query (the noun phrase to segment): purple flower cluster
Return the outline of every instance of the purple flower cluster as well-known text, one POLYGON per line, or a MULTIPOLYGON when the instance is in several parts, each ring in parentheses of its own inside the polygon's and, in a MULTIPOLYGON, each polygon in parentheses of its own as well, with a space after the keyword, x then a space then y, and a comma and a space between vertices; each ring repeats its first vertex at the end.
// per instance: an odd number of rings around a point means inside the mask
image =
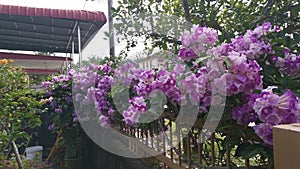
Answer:
POLYGON ((95 114, 96 100, 96 93, 99 91, 96 86, 98 79, 99 81, 99 76, 97 72, 97 68, 99 68, 95 65, 92 64, 87 67, 82 68, 74 74, 73 79, 73 89, 72 93, 74 98, 76 111, 76 118, 78 118, 74 120, 85 121, 87 121, 91 119, 96 113, 95 114))
POLYGON ((300 103, 298 98, 289 90, 280 96, 276 94, 271 90, 276 87, 269 87, 263 90, 260 94, 253 94, 247 103, 234 109, 232 113, 233 118, 237 120, 239 123, 248 125, 251 122, 255 122, 256 124, 253 128, 258 136, 268 145, 272 145, 272 128, 274 125, 295 123, 300 121, 300 103))
POLYGON ((135 125, 139 122, 139 118, 141 114, 145 113, 147 110, 147 105, 144 98, 142 96, 138 96, 129 100, 129 101, 131 104, 131 105, 128 109, 123 112, 124 122, 125 120, 126 124, 133 126, 135 125))
POLYGON ((252 108, 251 105, 247 104, 243 104, 245 105, 237 107, 233 110, 232 115, 234 120, 235 118, 239 123, 248 125, 251 122, 255 122, 257 119, 257 115, 252 108))
MULTIPOLYGON (((50 81, 46 81, 42 82, 42 88, 46 90, 46 94, 48 98, 48 99, 45 100, 50 103, 49 105, 53 108, 53 112, 58 116, 66 116, 69 110, 67 109, 73 104, 73 100, 71 95, 71 91, 69 90, 71 82, 72 79, 74 74, 74 70, 70 69, 66 75, 62 74, 57 76, 53 76, 50 81), (64 95, 61 95, 59 91, 63 91, 64 95)), ((53 122, 48 128, 48 130, 53 130, 57 127, 55 125, 57 121, 53 121, 53 122)))
POLYGON ((272 145, 272 126, 280 124, 288 124, 293 123, 300 122, 300 103, 298 98, 288 89, 284 94, 280 96, 272 92, 273 87, 269 87, 263 90, 260 94, 253 94, 251 98, 248 103, 240 107, 238 107, 232 112, 233 118, 243 124, 248 124, 251 122, 257 122, 257 118, 260 121, 253 127, 257 135, 268 145, 272 145))
POLYGON ((233 56, 231 55, 227 57, 230 59, 231 64, 228 69, 228 72, 221 76, 221 80, 223 78, 226 83, 227 95, 230 96, 234 94, 242 93, 251 93, 256 89, 262 89, 262 76, 259 74, 262 69, 257 62, 253 60, 241 59, 244 56, 233 56))
POLYGON ((80 121, 86 121, 92 119, 97 118, 101 126, 106 127, 110 125, 109 119, 114 119, 114 111, 112 107, 112 103, 109 102, 109 95, 113 81, 112 73, 114 73, 114 69, 108 64, 104 64, 102 65, 90 65, 89 67, 83 68, 74 75, 74 87, 73 92, 75 92, 75 100, 78 106, 79 110, 80 117, 78 117, 80 121))
POLYGON ((210 102, 209 89, 208 83, 207 69, 204 67, 198 71, 196 72, 198 73, 190 73, 192 74, 186 76, 181 82, 181 92, 182 94, 181 105, 185 105, 184 101, 187 99, 187 94, 189 97, 189 101, 194 105, 198 105, 201 107, 203 107, 199 109, 206 110, 206 106, 209 106, 210 102))
MULTIPOLYGON (((134 64, 130 63, 126 63, 115 69, 114 74, 113 84, 120 83, 120 82, 126 86, 126 87, 130 87, 132 85, 137 83, 134 82, 137 82, 140 78, 141 74, 144 73, 144 70, 137 68, 134 64)), ((144 75, 145 77, 143 78, 146 78, 148 76, 144 75)), ((152 73, 150 72, 149 72, 147 73, 152 73)))
POLYGON ((135 85, 135 86, 134 90, 136 91, 138 95, 144 96, 148 96, 153 89, 154 73, 156 73, 152 70, 148 70, 140 72, 140 75, 135 78, 135 76, 131 77, 131 81, 138 81, 135 85))
MULTIPOLYGON (((203 109, 210 104, 211 98, 212 89, 216 90, 216 93, 226 96, 230 96, 242 93, 245 104, 237 107, 232 110, 232 115, 239 123, 247 125, 251 122, 256 122, 254 129, 258 136, 264 140, 266 144, 272 145, 272 126, 280 124, 288 124, 300 121, 299 105, 298 98, 289 90, 281 96, 273 93, 271 89, 263 90, 262 89, 262 78, 260 65, 254 60, 265 57, 269 54, 274 54, 271 44, 263 37, 271 32, 278 31, 279 27, 274 27, 267 21, 253 30, 249 30, 242 36, 232 39, 230 43, 224 43, 210 49, 208 48, 217 41, 217 32, 211 29, 207 29, 202 27, 194 27, 192 31, 183 33, 181 40, 183 47, 179 53, 179 58, 189 62, 196 61, 198 57, 206 55, 211 57, 206 63, 206 67, 196 67, 196 70, 202 69, 207 71, 200 73, 185 74, 180 83, 183 90, 181 92, 184 96, 181 101, 186 100, 186 94, 189 94, 189 100, 194 104, 200 104, 203 109), (259 95, 253 94, 254 90, 262 90, 261 94, 259 95)), ((285 58, 273 57, 272 60, 280 69, 280 71, 296 78, 300 72, 300 56, 292 54, 288 50, 284 51, 285 58)), ((202 65, 194 62, 193 65, 202 65)))
POLYGON ((52 124, 48 126, 48 130, 51 131, 55 128, 55 124, 53 122, 52 124))
POLYGON ((183 60, 188 61, 188 62, 194 59, 197 59, 198 57, 198 55, 191 49, 186 48, 182 48, 179 52, 179 57, 183 60))
POLYGON ((152 88, 158 90, 162 91, 168 97, 170 101, 175 102, 180 102, 181 98, 180 95, 180 91, 177 85, 177 83, 174 72, 169 72, 164 70, 160 70, 157 74, 157 76, 155 80, 152 85, 152 88))
POLYGON ((191 31, 187 31, 183 33, 181 37, 181 41, 184 48, 180 50, 179 55, 180 58, 186 61, 190 61, 192 59, 196 59, 201 53, 205 53, 209 46, 211 46, 215 44, 215 43, 218 39, 218 32, 214 29, 206 27, 202 27, 194 25, 191 31))
POLYGON ((99 122, 101 127, 108 127, 112 124, 111 123, 109 119, 109 117, 102 115, 99 117, 99 122))
POLYGON ((41 83, 41 87, 48 90, 50 95, 51 95, 51 92, 50 91, 54 89, 54 85, 58 85, 58 87, 67 88, 68 86, 68 84, 64 83, 70 81, 72 78, 74 70, 72 69, 70 69, 67 75, 63 75, 63 74, 57 76, 53 76, 51 80, 52 81, 45 81, 41 83))
POLYGON ((114 73, 114 70, 111 65, 113 64, 111 61, 105 64, 96 66, 97 70, 101 71, 101 74, 106 74, 106 75, 114 73))
POLYGON ((289 90, 287 90, 284 94, 280 96, 272 92, 272 88, 267 88, 269 89, 262 90, 261 94, 256 98, 254 104, 253 103, 253 108, 257 114, 260 121, 264 123, 267 123, 272 125, 285 124, 299 122, 300 120, 300 113, 298 109, 299 103, 298 98, 289 90))
POLYGON ((248 30, 245 34, 244 36, 238 36, 237 38, 231 39, 231 43, 224 43, 210 50, 208 53, 209 54, 216 56, 228 56, 232 54, 232 52, 237 52, 241 55, 245 56, 249 59, 259 59, 262 55, 266 54, 270 54, 273 53, 271 44, 263 41, 264 40, 261 40, 262 35, 265 35, 270 32, 278 31, 279 29, 278 27, 274 27, 273 30, 271 24, 268 22, 266 22, 259 26, 258 26, 253 30, 248 30))
POLYGON ((300 73, 300 54, 296 55, 296 54, 291 53, 291 51, 287 49, 288 50, 283 50, 284 56, 286 57, 282 58, 278 56, 273 56, 271 59, 272 62, 275 62, 275 66, 279 67, 279 68, 282 73, 292 77, 295 78, 299 77, 300 73))
POLYGON ((95 94, 96 98, 96 109, 99 113, 109 115, 112 119, 113 117, 113 115, 112 106, 107 97, 111 89, 111 84, 113 80, 113 78, 112 77, 108 75, 105 75, 101 77, 100 78, 97 85, 97 89, 95 94), (109 112, 111 113, 108 113, 109 112))
POLYGON ((175 102, 179 102, 181 98, 180 97, 180 93, 179 89, 176 85, 176 81, 175 76, 177 75, 173 72, 169 72, 165 70, 160 70, 160 71, 156 73, 155 71, 151 70, 144 70, 140 72, 139 71, 139 75, 137 79, 139 79, 135 85, 134 84, 134 89, 139 96, 143 96, 147 99, 152 91, 157 90, 162 91, 171 101, 175 102), (153 77, 156 75, 156 78, 153 77))

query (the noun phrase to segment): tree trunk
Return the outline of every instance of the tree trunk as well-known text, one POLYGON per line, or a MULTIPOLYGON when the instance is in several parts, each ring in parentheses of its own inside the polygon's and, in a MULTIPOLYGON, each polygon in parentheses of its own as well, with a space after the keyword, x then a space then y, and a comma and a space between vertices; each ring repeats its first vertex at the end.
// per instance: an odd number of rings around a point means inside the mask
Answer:
POLYGON ((189 30, 191 27, 191 21, 189 9, 188 0, 182 0, 182 4, 184 11, 184 16, 186 21, 186 25, 189 30))

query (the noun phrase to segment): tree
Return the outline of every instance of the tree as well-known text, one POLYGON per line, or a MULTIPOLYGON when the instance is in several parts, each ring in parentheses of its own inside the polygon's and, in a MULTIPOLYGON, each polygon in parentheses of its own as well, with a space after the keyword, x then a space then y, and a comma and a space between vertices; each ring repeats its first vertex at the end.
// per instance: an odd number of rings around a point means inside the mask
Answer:
POLYGON ((17 140, 22 140, 30 138, 29 134, 25 132, 27 129, 31 129, 41 124, 39 113, 41 113, 41 104, 38 100, 39 96, 35 93, 29 88, 28 76, 21 68, 15 67, 11 64, 12 60, 8 61, 5 59, 0 60, 0 118, 1 119, 0 124, 0 159, 4 158, 7 159, 11 150, 16 156, 17 164, 18 162, 19 169, 23 169, 22 161, 20 157, 16 143, 17 140))
POLYGON ((116 22, 114 25, 119 40, 127 39, 127 50, 136 45, 138 39, 143 36, 145 37, 145 45, 151 44, 149 48, 157 46, 162 49, 175 50, 180 43, 178 40, 180 36, 179 32, 183 32, 186 28, 184 21, 189 21, 193 24, 215 28, 220 31, 219 42, 222 42, 233 37, 238 34, 243 34, 248 29, 252 29, 257 25, 267 21, 280 27, 283 30, 277 34, 275 39, 272 43, 280 50, 284 47, 288 47, 294 51, 299 52, 300 26, 299 19, 300 4, 295 0, 254 0, 250 1, 238 0, 188 0, 190 1, 182 0, 151 0, 147 1, 137 0, 131 0, 125 3, 120 1, 118 8, 113 9, 116 22))

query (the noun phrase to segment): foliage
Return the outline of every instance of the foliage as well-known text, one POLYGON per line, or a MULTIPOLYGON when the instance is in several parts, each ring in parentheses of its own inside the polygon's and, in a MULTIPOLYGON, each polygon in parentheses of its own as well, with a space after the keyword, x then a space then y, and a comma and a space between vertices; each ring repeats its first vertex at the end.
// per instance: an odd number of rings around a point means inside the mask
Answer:
POLYGON ((40 114, 42 111, 40 99, 42 99, 40 95, 29 88, 28 75, 20 68, 12 65, 13 61, 4 59, 0 61, 0 108, 1 106, 0 115, 0 154, 5 153, 8 155, 10 152, 10 145, 12 141, 28 139, 30 138, 30 135, 26 132, 28 129, 32 129, 41 124, 40 118, 40 114))
MULTIPOLYGON (((198 119, 199 128, 205 122, 212 103, 221 105, 223 96, 227 98, 224 113, 216 131, 221 135, 219 141, 224 150, 227 145, 232 149, 236 148, 235 156, 247 159, 259 156, 263 162, 267 158, 272 159, 272 126, 280 124, 288 124, 300 121, 299 98, 294 94, 299 94, 299 89, 291 83, 299 80, 300 56, 288 50, 281 51, 276 48, 276 44, 271 44, 273 35, 279 32, 280 28, 276 26, 272 27, 271 23, 267 22, 251 30, 247 30, 245 34, 232 39, 226 43, 218 43, 218 34, 215 29, 193 25, 191 31, 185 31, 181 37, 182 47, 179 52, 177 60, 182 61, 173 65, 172 69, 154 70, 143 70, 130 63, 118 66, 109 61, 103 64, 97 65, 92 64, 77 71, 73 77, 73 95, 78 107, 78 117, 81 121, 98 120, 101 127, 125 125, 140 128, 149 129, 152 134, 167 128, 165 124, 158 125, 153 119, 163 116, 169 116, 175 119, 181 108, 187 105, 199 106, 198 119), (166 113, 161 116, 160 112, 166 113), (275 84, 278 88, 273 87, 275 84)), ((224 151, 220 151, 220 154, 224 156, 224 151)))
POLYGON ((47 128, 54 134, 59 136, 59 144, 58 146, 62 151, 65 154, 61 154, 66 158, 74 159, 83 157, 86 147, 84 133, 78 121, 77 114, 74 108, 72 94, 72 77, 74 73, 74 70, 70 69, 67 75, 61 75, 49 77, 49 81, 46 81, 42 83, 43 88, 47 89, 48 105, 47 103, 48 108, 47 113, 49 113, 52 124, 47 128))
MULTIPOLYGON (((53 163, 46 161, 42 162, 42 163, 36 160, 23 160, 23 167, 26 169, 52 169, 53 163)), ((12 158, 8 160, 0 158, 1 162, 0 169, 17 169, 18 167, 18 166, 15 159, 12 158)))
MULTIPOLYGON (((262 0, 245 1, 239 0, 225 0, 219 1, 213 0, 189 0, 188 3, 191 23, 194 24, 214 28, 220 32, 219 42, 227 41, 239 34, 244 34, 246 30, 251 29, 257 25, 265 22, 269 22, 280 27, 282 31, 274 35, 273 41, 277 43, 277 46, 290 48, 293 51, 299 52, 298 48, 300 35, 299 34, 300 29, 299 18, 299 3, 294 0, 262 0)), ((147 49, 152 49, 154 45, 165 50, 177 50, 181 44, 178 40, 181 32, 187 29, 185 21, 182 2, 179 0, 174 1, 170 0, 148 1, 134 0, 128 1, 118 1, 119 5, 113 10, 115 22, 114 26, 119 40, 127 40, 127 51, 138 44, 142 36, 147 49)))

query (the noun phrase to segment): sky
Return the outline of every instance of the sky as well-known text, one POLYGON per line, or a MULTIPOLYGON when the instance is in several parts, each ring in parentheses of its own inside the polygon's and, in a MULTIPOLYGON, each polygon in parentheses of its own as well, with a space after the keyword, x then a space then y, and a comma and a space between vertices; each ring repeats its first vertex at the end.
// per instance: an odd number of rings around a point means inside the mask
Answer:
MULTIPOLYGON (((46 8, 63 9, 85 10, 96 11, 103 11, 108 19, 108 13, 107 0, 93 0, 95 1, 87 0, 89 1, 83 0, 0 0, 0 4, 9 5, 27 6, 34 7, 46 8)), ((95 36, 88 45, 82 52, 83 58, 83 60, 85 60, 92 56, 101 57, 109 54, 109 41, 107 40, 102 39, 105 38, 104 32, 108 32, 108 21, 95 36)), ((119 53, 121 49, 123 49, 125 43, 121 43, 116 45, 116 53, 119 53)), ((114 7, 117 3, 118 5, 117 0, 113 0, 114 7)), ((73 59, 76 63, 79 60, 76 58, 73 59)), ((133 51, 136 52, 136 50, 133 51)))

